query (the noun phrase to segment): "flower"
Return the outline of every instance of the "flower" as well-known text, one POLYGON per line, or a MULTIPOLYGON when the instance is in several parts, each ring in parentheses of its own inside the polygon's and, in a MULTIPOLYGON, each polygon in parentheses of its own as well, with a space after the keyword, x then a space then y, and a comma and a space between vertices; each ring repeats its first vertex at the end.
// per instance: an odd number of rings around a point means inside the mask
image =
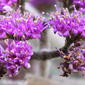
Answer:
POLYGON ((57 11, 53 13, 49 16, 51 16, 51 20, 50 18, 49 22, 53 28, 54 29, 54 33, 58 33, 60 35, 64 37, 69 37, 78 36, 78 34, 81 38, 84 37, 85 37, 85 17, 82 12, 82 11, 79 10, 78 12, 76 9, 71 13, 67 10, 69 9, 63 9, 63 11, 61 10, 62 11, 57 11))
POLYGON ((80 7, 85 8, 85 0, 73 0, 73 4, 74 4, 80 7))
POLYGON ((17 74, 20 68, 22 67, 29 68, 30 67, 29 60, 30 60, 32 55, 33 55, 32 46, 28 45, 27 41, 15 41, 13 40, 12 42, 8 42, 10 41, 6 42, 7 44, 6 50, 2 51, 0 48, 0 61, 1 65, 5 68, 7 72, 6 72, 9 77, 11 77, 17 74))
POLYGON ((23 15, 18 12, 14 12, 13 15, 11 12, 10 14, 6 16, 0 17, 0 29, 1 27, 0 31, 1 29, 0 35, 0 39, 7 38, 15 39, 20 40, 27 40, 31 38, 40 38, 41 36, 42 31, 47 28, 46 22, 45 24, 43 18, 39 17, 35 18, 37 17, 33 16, 30 14, 23 15))
POLYGON ((61 63, 61 67, 64 72, 63 76, 67 76, 73 72, 80 72, 85 75, 85 44, 82 45, 79 41, 79 43, 77 42, 75 43, 73 43, 75 44, 68 49, 68 53, 63 55, 63 57, 61 57, 65 60, 63 61, 65 62, 61 63))

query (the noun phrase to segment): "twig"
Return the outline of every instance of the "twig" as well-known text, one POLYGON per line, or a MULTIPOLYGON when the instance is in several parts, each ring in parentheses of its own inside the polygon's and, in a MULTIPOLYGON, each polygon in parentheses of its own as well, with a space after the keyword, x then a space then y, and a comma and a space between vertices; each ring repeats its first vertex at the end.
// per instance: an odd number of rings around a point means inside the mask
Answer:
POLYGON ((34 52, 34 54, 31 59, 32 60, 36 59, 37 60, 45 60, 52 59, 57 57, 57 58, 61 56, 59 55, 61 55, 59 51, 55 50, 53 51, 44 51, 38 52, 34 52))
POLYGON ((18 0, 17 5, 17 7, 21 6, 20 8, 22 15, 24 12, 24 6, 25 0, 18 0))

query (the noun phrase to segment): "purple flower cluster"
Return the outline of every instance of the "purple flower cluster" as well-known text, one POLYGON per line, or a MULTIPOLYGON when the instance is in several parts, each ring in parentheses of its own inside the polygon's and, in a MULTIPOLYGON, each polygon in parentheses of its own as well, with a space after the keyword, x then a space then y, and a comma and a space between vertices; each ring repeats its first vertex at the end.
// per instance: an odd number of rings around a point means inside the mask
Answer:
MULTIPOLYGON (((26 40, 28 40, 34 38, 40 38, 41 36, 42 31, 47 28, 47 24, 45 23, 44 18, 40 17, 37 16, 37 17, 30 15, 32 14, 26 13, 22 15, 18 9, 17 11, 12 13, 8 13, 8 14, 4 16, 5 15, 0 16, 0 40, 6 40, 10 41, 5 43, 7 43, 7 48, 6 46, 5 50, 2 51, 2 49, 0 49, 0 64, 1 62, 0 66, 1 64, 0 68, 1 67, 5 69, 7 74, 10 76, 16 75, 21 67, 25 67, 28 68, 30 67, 29 62, 31 56, 33 55, 32 48, 33 47, 29 46, 26 40), (12 41, 9 40, 11 39, 12 41)), ((1 76, 3 75, 1 74, 0 74, 1 76)))
POLYGON ((83 9, 77 10, 74 7, 74 11, 70 13, 68 10, 69 9, 65 9, 58 11, 55 12, 49 15, 52 17, 50 18, 49 23, 53 28, 54 29, 54 33, 58 33, 61 36, 66 37, 66 44, 65 44, 66 46, 64 48, 60 49, 61 55, 61 56, 64 60, 62 64, 61 62, 61 65, 60 65, 62 69, 64 72, 63 76, 67 76, 73 72, 81 72, 85 74, 85 45, 82 45, 81 43, 82 41, 85 37, 85 17, 84 13, 85 13, 83 9))
POLYGON ((6 50, 4 50, 0 49, 0 65, 1 65, 6 69, 7 73, 8 76, 11 77, 17 74, 20 68, 22 67, 29 68, 30 66, 29 61, 32 55, 33 55, 32 46, 28 45, 29 44, 25 41, 15 41, 13 40, 10 44, 10 41, 6 42, 7 44, 6 50))
POLYGON ((75 45, 69 48, 67 56, 66 53, 63 57, 65 61, 63 62, 65 63, 61 63, 61 66, 64 72, 63 76, 67 76, 73 72, 80 72, 84 74, 85 74, 85 45, 80 45, 78 42, 76 45, 74 44, 75 45))
POLYGON ((51 18, 49 22, 53 28, 55 33, 57 33, 62 36, 66 37, 70 37, 78 35, 82 37, 85 37, 85 17, 82 12, 83 11, 78 11, 75 9, 71 14, 67 9, 63 9, 63 12, 62 10, 60 11, 56 11, 56 12, 51 14, 51 18))
POLYGON ((11 6, 19 0, 0 0, 0 12, 5 11, 3 8, 5 7, 3 6, 11 6))
POLYGON ((5 68, 5 72, 1 73, 3 72, 0 72, 0 76, 1 78, 6 71, 7 75, 11 77, 17 74, 20 68, 23 67, 29 68, 30 66, 29 61, 31 57, 33 54, 32 50, 32 46, 28 45, 27 41, 26 40, 37 38, 40 38, 41 36, 42 31, 47 28, 47 25, 44 19, 44 18, 37 16, 38 17, 33 16, 29 13, 25 13, 22 15, 19 9, 15 12, 11 13, 11 12, 6 14, 5 16, 3 15, 0 16, 0 40, 8 40, 6 47, 4 50, 0 49, 0 69, 4 70, 5 68))
POLYGON ((80 7, 85 8, 85 0, 73 0, 73 4, 74 4, 80 7))
POLYGON ((41 37, 41 33, 45 28, 46 30, 46 23, 44 23, 43 19, 41 17, 37 17, 37 18, 31 15, 32 14, 27 14, 23 15, 18 12, 13 12, 15 13, 5 16, 1 16, 0 19, 0 39, 9 38, 20 40, 27 40, 31 38, 40 38, 41 37))

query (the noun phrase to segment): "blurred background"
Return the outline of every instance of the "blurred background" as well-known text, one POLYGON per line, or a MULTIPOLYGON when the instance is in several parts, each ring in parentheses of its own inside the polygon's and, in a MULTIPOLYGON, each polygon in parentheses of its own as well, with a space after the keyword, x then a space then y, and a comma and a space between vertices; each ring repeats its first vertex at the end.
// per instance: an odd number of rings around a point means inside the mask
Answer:
MULTIPOLYGON (((76 85, 74 84, 79 85, 85 85, 84 78, 85 80, 84 76, 79 73, 74 73, 69 76, 70 77, 65 77, 59 76, 63 73, 62 72, 58 67, 60 63, 61 60, 62 62, 62 59, 58 58, 53 59, 44 61, 38 60, 34 60, 30 61, 31 65, 31 68, 29 69, 25 69, 23 68, 21 69, 19 74, 11 79, 5 76, 0 80, 0 85, 76 85)), ((63 8, 63 3, 58 0, 25 0, 25 4, 24 5, 25 11, 29 11, 30 12, 34 15, 36 16, 42 14, 44 11, 47 14, 55 10, 57 8, 59 9, 63 8), (56 8, 54 7, 56 6, 56 8)), ((65 42, 65 38, 59 36, 54 34, 52 29, 50 28, 47 32, 46 36, 47 36, 46 40, 47 38, 46 50, 55 50, 56 48, 60 48, 64 46, 65 42)), ((35 51, 39 51, 41 47, 40 42, 41 44, 40 40, 36 40, 38 39, 34 40, 30 40, 31 45, 32 44, 34 52, 35 51)), ((44 16, 46 17, 45 14, 44 16)))

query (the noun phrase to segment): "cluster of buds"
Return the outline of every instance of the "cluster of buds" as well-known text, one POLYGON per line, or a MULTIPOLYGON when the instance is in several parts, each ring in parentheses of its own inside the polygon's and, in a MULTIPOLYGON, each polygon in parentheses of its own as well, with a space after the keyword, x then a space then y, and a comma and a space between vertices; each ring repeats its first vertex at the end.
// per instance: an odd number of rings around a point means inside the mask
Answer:
POLYGON ((62 58, 65 60, 63 61, 65 62, 61 63, 60 67, 61 67, 64 73, 63 76, 67 76, 73 72, 76 73, 74 72, 79 72, 85 75, 85 44, 82 44, 81 41, 77 41, 79 42, 74 43, 74 45, 73 45, 69 48, 67 53, 65 54, 64 52, 62 58))

